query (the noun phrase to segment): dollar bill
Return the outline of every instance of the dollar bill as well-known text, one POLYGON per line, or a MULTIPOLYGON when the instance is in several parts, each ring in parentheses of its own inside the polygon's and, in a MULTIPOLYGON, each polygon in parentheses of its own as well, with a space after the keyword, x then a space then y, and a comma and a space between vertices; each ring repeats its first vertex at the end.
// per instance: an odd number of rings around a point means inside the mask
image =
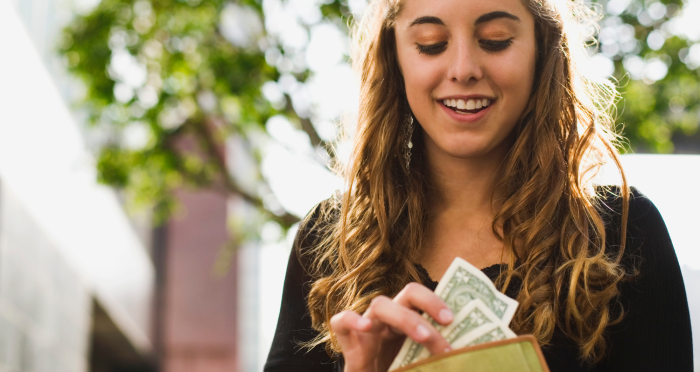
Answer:
POLYGON ((447 305, 456 315, 462 308, 475 299, 479 299, 499 318, 502 323, 509 324, 513 316, 518 305, 517 301, 514 300, 497 290, 493 283, 483 272, 459 257, 457 257, 450 266, 436 288, 435 292, 447 305))
MULTIPOLYGON (((455 320, 447 327, 442 330, 441 333, 447 342, 454 348, 459 347, 454 344, 460 340, 472 340, 482 335, 500 324, 500 321, 481 300, 477 299, 471 302, 466 306, 455 316, 455 320)), ((423 348, 416 358, 411 362, 414 362, 429 357, 431 354, 427 349, 423 348)))
POLYGON ((477 334, 480 332, 475 332, 476 336, 470 338, 466 337, 456 340, 452 345, 453 348, 459 348, 467 346, 473 346, 485 343, 517 337, 515 333, 511 331, 508 327, 501 324, 497 324, 490 329, 487 329, 486 332, 481 332, 481 336, 477 334))
MULTIPOLYGON (((480 300, 498 319, 501 324, 509 324, 517 307, 517 302, 498 291, 493 283, 482 271, 460 258, 456 258, 441 279, 435 291, 438 296, 444 301, 454 314, 459 314, 461 310, 475 300, 480 300)), ((401 349, 389 369, 392 370, 416 362, 423 351, 423 346, 407 337, 401 349)), ((424 313, 424 317, 441 333, 444 327, 440 325, 424 313)))

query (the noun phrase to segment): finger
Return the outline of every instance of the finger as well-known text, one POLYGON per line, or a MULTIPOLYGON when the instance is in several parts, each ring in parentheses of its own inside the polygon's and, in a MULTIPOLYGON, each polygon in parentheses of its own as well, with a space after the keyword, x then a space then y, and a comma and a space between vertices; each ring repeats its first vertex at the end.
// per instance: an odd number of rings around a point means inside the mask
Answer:
POLYGON ((334 332, 338 343, 345 359, 345 371, 371 371, 376 361, 378 348, 379 335, 369 333, 365 333, 371 331, 375 322, 352 311, 347 310, 332 316, 330 323, 331 332, 334 332))
POLYGON ((372 323, 371 319, 362 316, 350 310, 346 310, 337 314, 332 317, 330 322, 331 330, 336 333, 339 337, 348 335, 352 331, 369 331, 372 327, 372 323))
POLYGON ((414 282, 406 285, 402 291, 394 298, 395 302, 407 307, 420 310, 426 313, 442 325, 447 325, 451 323, 454 317, 453 313, 440 297, 428 288, 420 284, 414 282))
POLYGON ((424 346, 433 354, 441 353, 451 349, 449 344, 444 338, 426 319, 422 317, 416 312, 384 296, 378 296, 372 302, 364 316, 372 319, 374 324, 385 324, 400 331, 402 333, 424 346))

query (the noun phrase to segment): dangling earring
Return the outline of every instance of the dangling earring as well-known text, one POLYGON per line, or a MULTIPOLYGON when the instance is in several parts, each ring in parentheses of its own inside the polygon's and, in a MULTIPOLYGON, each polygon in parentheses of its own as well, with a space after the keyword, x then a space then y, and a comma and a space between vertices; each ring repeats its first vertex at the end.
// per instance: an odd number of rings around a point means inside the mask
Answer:
POLYGON ((412 140, 413 124, 413 117, 412 113, 408 113, 406 120, 406 124, 404 126, 403 137, 404 135, 404 159, 406 164, 406 168, 409 173, 411 168, 409 168, 410 164, 411 156, 412 155, 411 150, 413 146, 412 140))

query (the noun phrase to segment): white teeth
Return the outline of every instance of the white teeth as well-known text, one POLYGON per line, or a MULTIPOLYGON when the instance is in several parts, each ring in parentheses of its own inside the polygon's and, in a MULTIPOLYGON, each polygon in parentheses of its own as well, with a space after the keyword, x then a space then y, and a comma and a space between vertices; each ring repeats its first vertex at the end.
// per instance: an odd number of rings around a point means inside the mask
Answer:
POLYGON ((484 108, 489 106, 491 102, 490 99, 470 99, 466 101, 462 99, 444 99, 442 102, 445 106, 462 110, 471 110, 484 108))

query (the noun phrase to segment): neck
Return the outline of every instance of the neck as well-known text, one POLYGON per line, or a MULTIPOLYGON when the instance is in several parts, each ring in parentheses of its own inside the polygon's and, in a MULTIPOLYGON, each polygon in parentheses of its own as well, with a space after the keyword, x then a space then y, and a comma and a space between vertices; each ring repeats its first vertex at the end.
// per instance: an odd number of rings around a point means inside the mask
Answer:
POLYGON ((492 216, 500 205, 501 193, 495 188, 500 176, 500 168, 507 154, 508 148, 504 146, 491 152, 485 156, 469 158, 458 158, 441 151, 432 149, 433 145, 426 148, 431 178, 435 189, 431 210, 432 214, 455 214, 465 216, 471 216, 488 214, 492 216))
POLYGON ((422 247, 419 260, 433 277, 441 277, 456 255, 480 268, 505 261, 503 243, 493 234, 492 225, 494 216, 502 204, 503 194, 495 189, 501 175, 501 166, 510 148, 507 143, 482 156, 455 157, 441 150, 432 144, 426 144, 426 159, 432 182, 433 190, 428 208, 429 222, 421 243, 422 247))

